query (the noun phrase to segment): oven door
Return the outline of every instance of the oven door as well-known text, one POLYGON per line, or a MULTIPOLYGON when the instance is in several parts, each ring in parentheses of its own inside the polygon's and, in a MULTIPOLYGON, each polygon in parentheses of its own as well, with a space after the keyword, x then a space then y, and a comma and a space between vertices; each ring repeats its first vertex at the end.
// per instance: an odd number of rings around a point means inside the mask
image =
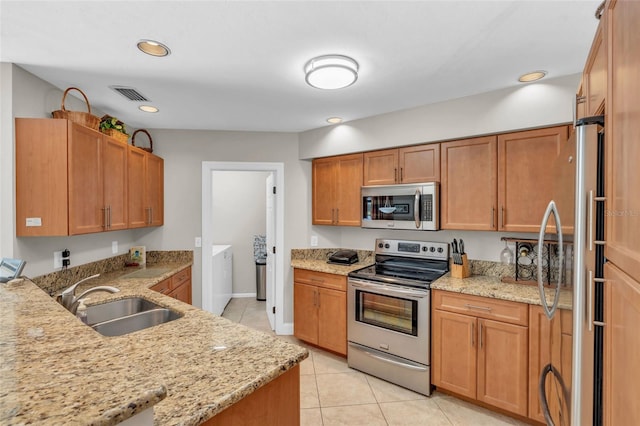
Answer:
POLYGON ((348 284, 348 341, 416 362, 425 365, 429 365, 430 359, 430 321, 429 317, 430 303, 430 290, 417 289, 367 281, 353 278, 349 278, 348 284))

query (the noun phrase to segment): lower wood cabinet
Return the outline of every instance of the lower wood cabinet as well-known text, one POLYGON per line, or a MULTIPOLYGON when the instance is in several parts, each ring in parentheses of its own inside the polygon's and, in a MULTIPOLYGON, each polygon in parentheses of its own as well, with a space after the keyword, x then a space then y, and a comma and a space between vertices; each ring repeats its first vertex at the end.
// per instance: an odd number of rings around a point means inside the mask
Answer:
POLYGON ((151 289, 191 305, 192 301, 191 268, 191 266, 182 270, 170 277, 151 287, 151 289))
POLYGON ((338 275, 299 269, 294 269, 294 335, 299 339, 345 356, 347 352, 347 337, 346 333, 347 327, 347 301, 346 293, 347 277, 338 275))
POLYGON ((491 405, 522 416, 527 416, 528 378, 528 305, 524 304, 435 290, 432 293, 432 381, 435 386, 491 405))

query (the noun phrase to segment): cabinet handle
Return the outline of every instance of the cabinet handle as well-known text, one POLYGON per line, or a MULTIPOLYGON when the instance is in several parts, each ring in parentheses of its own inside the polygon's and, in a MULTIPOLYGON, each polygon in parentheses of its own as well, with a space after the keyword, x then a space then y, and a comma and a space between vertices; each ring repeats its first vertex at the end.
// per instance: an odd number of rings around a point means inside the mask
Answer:
POLYGON ((337 208, 336 211, 336 220, 335 222, 336 224, 339 223, 339 208, 337 208))
POLYGON ((471 346, 474 347, 475 345, 475 325, 473 322, 471 325, 471 346))
POLYGON ((321 304, 321 294, 320 296, 319 291, 316 292, 317 296, 317 301, 318 299, 317 307, 320 308, 321 304))
POLYGON ((108 229, 111 229, 112 225, 112 215, 111 208, 110 204, 107 208, 108 216, 108 229))
POLYGON ((491 307, 487 307, 483 306, 473 305, 466 303, 464 306, 469 309, 474 309, 478 310, 489 311, 489 313, 492 309, 491 307))
POLYGON ((506 227, 505 226, 505 211, 504 206, 501 206, 501 218, 502 228, 506 227))
POLYGON ((491 228, 494 228, 495 230, 495 207, 492 207, 492 211, 491 215, 492 217, 491 228))
POLYGON ((403 169, 401 166, 400 171, 400 181, 402 184, 403 180, 403 169))
POLYGON ((154 223, 153 222, 153 207, 150 207, 150 224, 154 223))
POLYGON ((481 349, 483 346, 483 327, 482 322, 480 322, 479 327, 479 343, 481 349))
POLYGON ((107 212, 107 208, 105 207, 101 209, 103 213, 103 225, 102 227, 106 230, 108 225, 107 212))
POLYGON ((578 96, 576 93, 575 98, 575 99, 572 106, 573 106, 573 125, 574 129, 576 127, 577 119, 577 105, 586 102, 586 97, 584 96, 578 96))
POLYGON ((394 182, 396 182, 397 184, 398 181, 397 168, 394 168, 394 182))

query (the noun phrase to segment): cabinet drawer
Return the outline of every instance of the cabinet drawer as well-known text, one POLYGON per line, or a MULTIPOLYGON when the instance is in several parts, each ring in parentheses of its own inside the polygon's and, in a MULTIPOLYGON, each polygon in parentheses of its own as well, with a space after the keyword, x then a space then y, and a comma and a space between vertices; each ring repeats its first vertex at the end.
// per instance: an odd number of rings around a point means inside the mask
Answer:
POLYGON ((171 289, 171 278, 168 278, 150 287, 150 289, 158 292, 164 294, 168 294, 171 289))
POLYGON ((294 271, 294 281, 308 284, 337 290, 346 291, 347 285, 347 277, 345 276, 302 269, 295 268, 294 271))
POLYGON ((180 271, 171 277, 172 282, 171 285, 171 289, 175 289, 183 283, 189 280, 190 278, 190 269, 192 268, 187 268, 180 271))
POLYGON ((490 298, 463 294, 445 291, 434 290, 432 293, 432 302, 435 309, 458 313, 510 323, 527 326, 528 324, 528 305, 523 303, 513 302, 490 298))

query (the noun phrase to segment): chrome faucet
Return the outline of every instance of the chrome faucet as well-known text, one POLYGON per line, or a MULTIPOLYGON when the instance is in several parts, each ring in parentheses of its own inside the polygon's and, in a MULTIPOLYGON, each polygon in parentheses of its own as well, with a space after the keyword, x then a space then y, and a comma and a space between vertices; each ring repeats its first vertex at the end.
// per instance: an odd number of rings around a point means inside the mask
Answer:
POLYGON ((114 287, 108 286, 97 286, 88 289, 78 296, 75 296, 75 291, 78 285, 88 280, 99 277, 101 274, 96 274, 85 278, 68 287, 57 297, 57 301, 73 314, 75 315, 80 301, 83 297, 93 292, 102 291, 113 293, 119 292, 120 290, 114 287))

